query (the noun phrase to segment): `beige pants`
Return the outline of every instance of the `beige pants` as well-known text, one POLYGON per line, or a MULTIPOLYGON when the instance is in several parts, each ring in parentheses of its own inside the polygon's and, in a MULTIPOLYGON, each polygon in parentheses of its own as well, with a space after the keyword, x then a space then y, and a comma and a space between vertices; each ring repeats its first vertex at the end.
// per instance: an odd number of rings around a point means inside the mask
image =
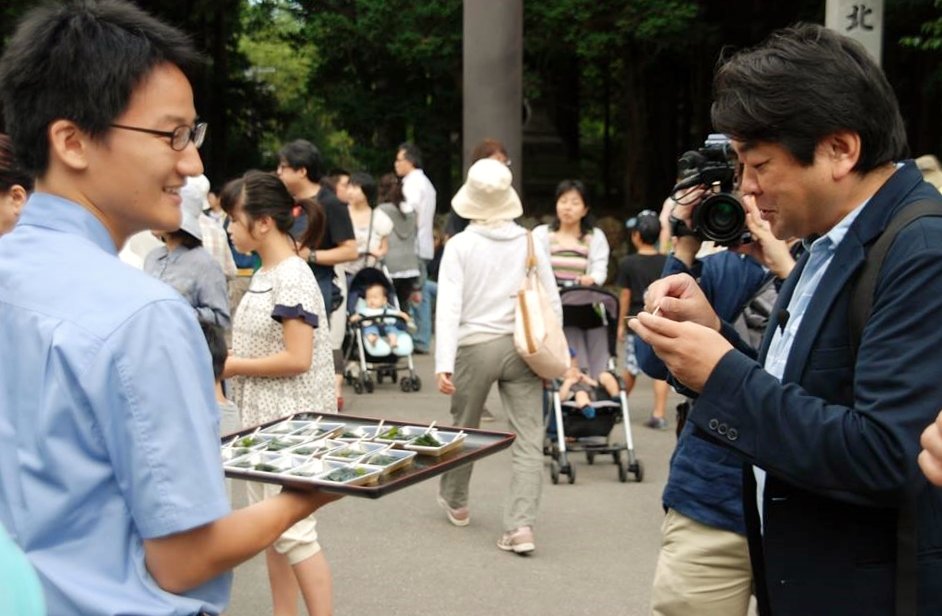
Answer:
POLYGON ((752 575, 746 537, 738 534, 702 524, 670 509, 662 525, 662 544, 657 563, 652 593, 652 614, 659 616, 745 616, 748 612, 752 586, 752 575))
MULTIPOLYGON (((502 405, 516 437, 511 447, 512 459, 512 478, 503 521, 505 531, 511 531, 523 526, 534 526, 541 495, 543 464, 542 382, 521 359, 514 348, 512 335, 508 335, 482 343, 458 348, 453 377, 456 392, 451 399, 451 412, 455 425, 474 428, 479 426, 485 401, 493 383, 497 383, 502 405)), ((470 479, 473 465, 468 464, 442 475, 439 494, 454 508, 468 505, 470 479)))
MULTIPOLYGON (((311 514, 293 525, 282 534, 274 543, 272 547, 279 553, 285 555, 292 566, 304 561, 318 553, 321 549, 318 540, 315 515, 311 514)), ((247 482, 247 489, 248 503, 254 504, 268 498, 272 498, 281 492, 281 486, 256 482, 247 482)))

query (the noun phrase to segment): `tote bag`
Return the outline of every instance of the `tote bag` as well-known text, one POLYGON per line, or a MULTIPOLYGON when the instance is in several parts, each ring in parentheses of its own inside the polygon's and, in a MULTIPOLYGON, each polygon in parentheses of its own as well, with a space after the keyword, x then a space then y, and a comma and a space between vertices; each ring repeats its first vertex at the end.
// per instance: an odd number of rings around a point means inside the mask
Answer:
POLYGON ((561 377, 569 367, 570 357, 568 346, 561 324, 552 308, 536 271, 536 263, 532 234, 528 231, 527 237, 528 245, 525 276, 517 297, 515 312, 514 344, 519 355, 538 376, 545 379, 552 379, 561 377))

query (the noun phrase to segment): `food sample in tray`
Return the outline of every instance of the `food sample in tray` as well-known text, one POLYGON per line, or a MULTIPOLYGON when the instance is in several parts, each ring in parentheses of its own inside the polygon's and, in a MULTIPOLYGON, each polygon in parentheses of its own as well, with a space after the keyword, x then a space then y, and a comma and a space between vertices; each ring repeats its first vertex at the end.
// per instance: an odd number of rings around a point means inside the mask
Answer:
POLYGON ((382 467, 371 466, 362 464, 335 464, 325 460, 324 462, 325 466, 328 470, 316 478, 323 481, 348 485, 365 485, 377 482, 382 472, 382 467))
POLYGON ((351 443, 346 446, 332 451, 325 454, 325 458, 342 460, 348 462, 358 460, 368 455, 387 449, 388 445, 378 443, 360 442, 351 443))
POLYGON ((396 449, 387 449, 371 455, 363 461, 367 464, 382 467, 382 474, 386 475, 411 466, 417 454, 415 451, 408 451, 396 449))
POLYGON ((458 432, 440 431, 436 429, 432 429, 424 432, 404 445, 404 449, 415 451, 422 455, 440 456, 455 450, 461 447, 465 440, 467 434, 462 431, 458 432))
POLYGON ((399 445, 403 445, 423 433, 425 428, 414 426, 389 426, 381 431, 375 438, 376 442, 389 443, 399 445))

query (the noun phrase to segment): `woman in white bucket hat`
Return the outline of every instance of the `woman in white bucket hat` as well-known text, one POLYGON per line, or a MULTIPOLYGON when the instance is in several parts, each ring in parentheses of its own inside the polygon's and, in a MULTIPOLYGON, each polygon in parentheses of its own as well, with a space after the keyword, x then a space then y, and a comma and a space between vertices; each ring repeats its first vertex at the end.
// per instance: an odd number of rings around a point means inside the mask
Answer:
MULTIPOLYGON (((523 555, 534 551, 533 529, 539 504, 543 470, 542 382, 518 355, 513 344, 515 297, 523 281, 527 254, 527 230, 512 221, 523 214, 520 200, 512 185, 510 168, 495 159, 482 159, 469 168, 467 180, 452 200, 455 213, 472 221, 465 231, 450 239, 445 248, 439 273, 436 336, 435 370, 439 391, 451 396, 451 412, 455 425, 478 428, 485 399, 492 385, 497 382, 503 408, 517 437, 512 446, 512 481, 503 520, 504 531, 498 542, 498 548, 523 555)), ((470 524, 469 483, 473 465, 467 465, 442 476, 438 499, 452 525, 463 526, 470 524)), ((547 252, 539 243, 535 243, 539 276, 561 321, 561 306, 547 252)))

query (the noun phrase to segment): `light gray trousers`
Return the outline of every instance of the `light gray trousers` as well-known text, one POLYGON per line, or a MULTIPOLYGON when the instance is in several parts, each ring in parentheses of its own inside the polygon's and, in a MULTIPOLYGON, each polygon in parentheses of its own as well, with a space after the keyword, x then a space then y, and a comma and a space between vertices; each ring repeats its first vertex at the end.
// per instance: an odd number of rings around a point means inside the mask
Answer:
MULTIPOLYGON (((511 531, 523 526, 533 526, 540 499, 543 475, 543 459, 542 382, 521 359, 514 348, 512 335, 508 335, 482 343, 458 348, 453 379, 456 390, 452 397, 451 413, 456 426, 479 428, 483 406, 492 385, 496 381, 502 404, 516 437, 511 447, 512 461, 512 477, 510 491, 504 513, 504 531, 511 531)), ((444 474, 441 480, 440 493, 452 508, 456 508, 468 505, 470 479, 473 465, 469 464, 444 474)))

